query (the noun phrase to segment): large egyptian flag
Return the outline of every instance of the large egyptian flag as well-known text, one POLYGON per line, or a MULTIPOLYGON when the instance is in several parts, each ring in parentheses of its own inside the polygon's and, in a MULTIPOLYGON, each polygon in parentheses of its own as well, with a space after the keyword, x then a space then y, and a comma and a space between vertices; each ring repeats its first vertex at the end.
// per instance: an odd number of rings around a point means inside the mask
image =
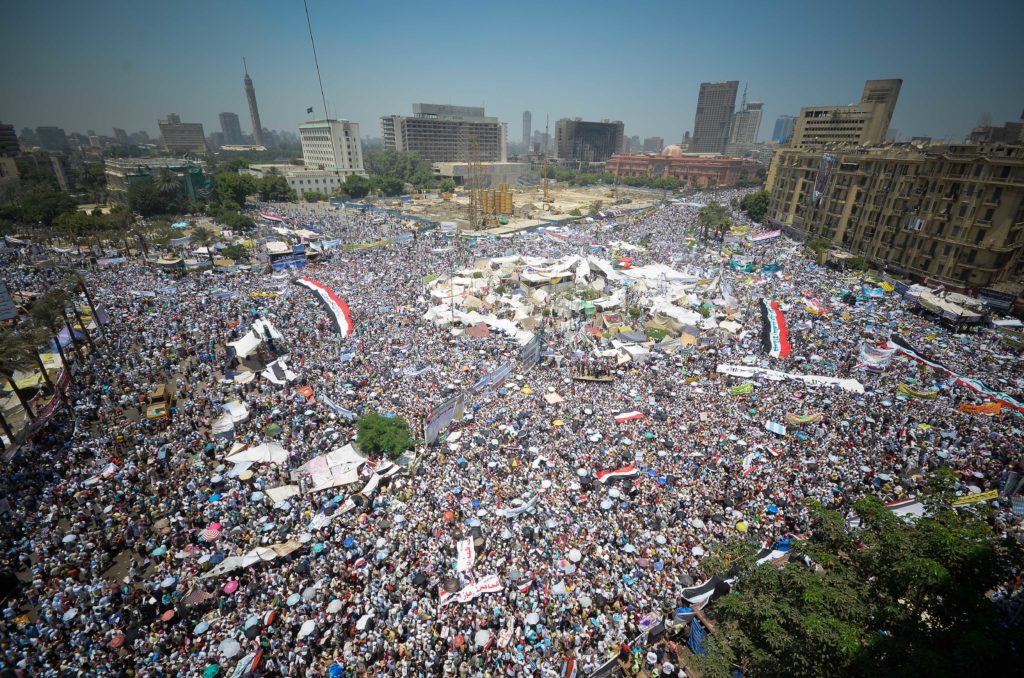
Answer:
POLYGON ((298 278, 294 282, 314 292, 325 307, 333 320, 337 331, 344 337, 352 333, 353 325, 350 314, 350 310, 346 303, 339 298, 331 289, 318 282, 305 278, 298 278))
POLYGON ((639 470, 632 465, 629 465, 618 469, 598 471, 596 474, 597 480, 603 484, 618 478, 631 478, 639 475, 639 470))
POLYGON ((259 213, 261 217, 267 220, 282 223, 285 221, 285 218, 275 214, 260 210, 259 213))
POLYGON ((791 352, 791 348, 788 337, 788 328, 783 314, 776 301, 765 298, 761 300, 762 314, 762 342, 765 353, 773 357, 783 359, 788 358, 791 352))

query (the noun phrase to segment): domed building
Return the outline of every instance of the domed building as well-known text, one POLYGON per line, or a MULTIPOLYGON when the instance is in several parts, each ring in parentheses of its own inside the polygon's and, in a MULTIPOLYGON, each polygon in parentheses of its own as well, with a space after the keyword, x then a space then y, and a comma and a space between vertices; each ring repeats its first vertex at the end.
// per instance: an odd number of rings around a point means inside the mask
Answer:
POLYGON ((683 157, 683 152, 680 146, 675 144, 666 146, 662 151, 661 155, 665 157, 683 157))

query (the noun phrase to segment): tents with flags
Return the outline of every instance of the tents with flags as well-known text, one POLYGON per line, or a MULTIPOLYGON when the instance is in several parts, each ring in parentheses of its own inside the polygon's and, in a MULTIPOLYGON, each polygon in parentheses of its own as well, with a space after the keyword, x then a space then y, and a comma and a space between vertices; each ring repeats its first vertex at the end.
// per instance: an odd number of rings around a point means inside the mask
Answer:
POLYGON ((333 320, 335 328, 341 336, 346 337, 353 331, 353 325, 348 305, 337 296, 331 289, 320 283, 307 278, 298 278, 294 282, 314 292, 326 309, 333 320))

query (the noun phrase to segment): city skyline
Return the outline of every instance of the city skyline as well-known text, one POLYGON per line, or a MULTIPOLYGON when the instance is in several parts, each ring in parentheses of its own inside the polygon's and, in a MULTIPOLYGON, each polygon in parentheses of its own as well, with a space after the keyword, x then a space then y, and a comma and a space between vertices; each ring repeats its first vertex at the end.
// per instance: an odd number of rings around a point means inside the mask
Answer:
MULTIPOLYGON (((660 136, 672 144, 691 131, 700 83, 734 79, 749 89, 749 99, 764 101, 764 120, 798 114, 800 107, 854 103, 866 79, 903 78, 904 87, 892 124, 903 138, 920 135, 957 140, 966 135, 984 111, 997 123, 1018 118, 1024 96, 1014 65, 1024 61, 1024 50, 1014 34, 1024 9, 1016 3, 984 1, 1002 21, 958 35, 964 49, 951 50, 935 37, 950 26, 972 26, 980 6, 936 1, 923 13, 917 3, 867 3, 878 10, 838 17, 824 8, 809 14, 800 3, 732 9, 638 2, 631 6, 633 31, 611 18, 612 10, 572 4, 554 7, 526 1, 531 16, 541 17, 524 38, 508 38, 510 46, 546 45, 513 60, 487 51, 500 10, 482 6, 469 13, 456 3, 411 22, 395 22, 369 5, 339 6, 312 0, 309 10, 320 53, 329 116, 358 122, 365 136, 380 136, 380 118, 419 100, 482 107, 510 126, 510 142, 524 109, 556 119, 624 120, 627 136, 660 136), (595 61, 577 50, 556 51, 559 44, 580 32, 597 45, 629 44, 632 58, 595 61), (819 58, 791 40, 792 35, 829 35, 829 51, 819 58), (429 44, 433 66, 416 54, 429 44), (836 35, 834 21, 843 21, 844 31, 836 35)), ((0 53, 11 63, 31 48, 39 57, 1 75, 0 120, 22 127, 59 126, 70 132, 95 129, 108 136, 113 127, 156 134, 157 120, 171 110, 216 131, 220 112, 248 109, 237 66, 243 55, 258 85, 262 127, 294 132, 306 118, 324 117, 301 6, 226 2, 204 9, 209 15, 196 24, 161 6, 147 7, 143 18, 128 3, 112 2, 94 6, 63 2, 57 12, 25 2, 12 7, 0 32, 0 53), (275 35, 273 51, 254 49, 252 35, 275 35), (179 37, 185 30, 204 50, 189 50, 179 37), (97 40, 104 30, 117 34, 118 40, 97 40)), ((398 2, 397 11, 415 11, 420 5, 398 2)), ((759 141, 772 131, 762 125, 759 141)))

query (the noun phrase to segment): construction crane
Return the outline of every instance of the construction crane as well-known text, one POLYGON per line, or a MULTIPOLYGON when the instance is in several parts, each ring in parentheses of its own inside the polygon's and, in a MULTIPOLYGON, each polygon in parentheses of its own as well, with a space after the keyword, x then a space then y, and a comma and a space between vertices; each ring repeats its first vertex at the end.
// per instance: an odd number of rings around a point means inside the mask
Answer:
POLYGON ((550 196, 548 190, 548 152, 549 130, 549 115, 546 116, 545 133, 544 158, 543 163, 543 202, 548 205, 554 201, 550 196))
POLYGON ((477 134, 471 133, 468 138, 469 144, 469 154, 467 166, 467 182, 469 190, 468 222, 470 229, 475 230, 488 225, 489 220, 484 208, 484 198, 483 194, 485 189, 482 164, 479 159, 479 140, 477 134))

